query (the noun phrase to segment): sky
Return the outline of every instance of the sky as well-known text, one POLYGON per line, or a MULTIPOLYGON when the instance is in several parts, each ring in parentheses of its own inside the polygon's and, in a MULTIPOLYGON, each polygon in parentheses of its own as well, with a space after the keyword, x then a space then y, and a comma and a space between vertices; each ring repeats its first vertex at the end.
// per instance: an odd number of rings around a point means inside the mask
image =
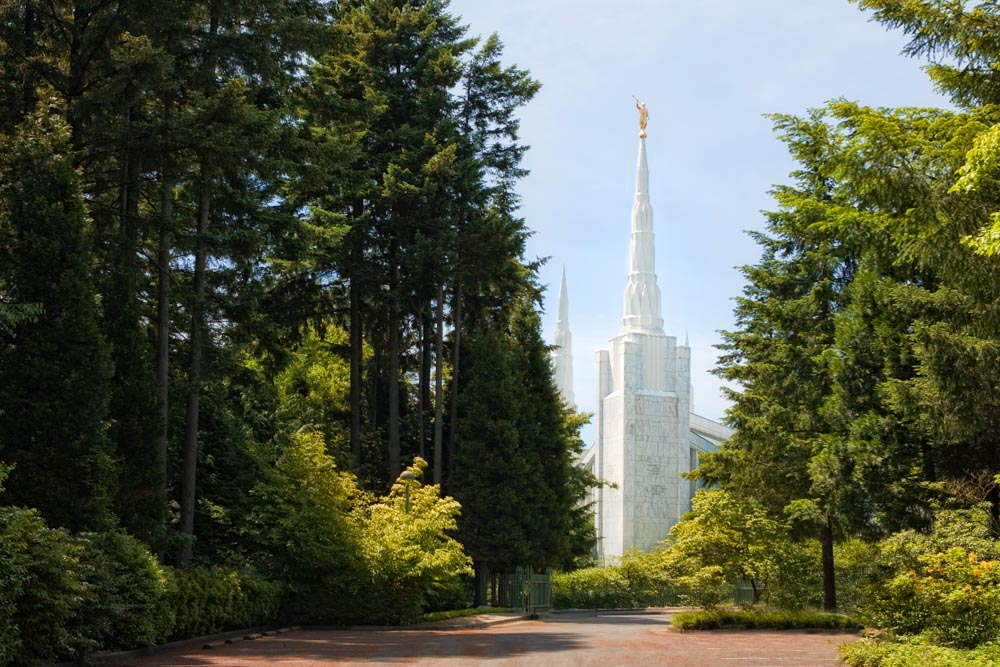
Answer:
MULTIPOLYGON (((534 233, 528 244, 528 257, 549 257, 539 276, 547 288, 543 326, 550 343, 555 332, 560 271, 567 273, 574 365, 574 393, 578 409, 593 413, 596 403, 596 355, 621 329, 638 140, 638 115, 632 95, 646 102, 649 112, 647 147, 656 244, 656 265, 666 334, 690 339, 695 412, 711 419, 721 419, 728 405, 720 390, 722 382, 710 373, 718 358, 719 331, 734 329, 733 307, 746 282, 737 267, 758 262, 761 249, 744 232, 765 229, 764 211, 775 208, 769 192, 775 184, 788 183, 795 166, 765 113, 801 114, 839 97, 873 106, 948 106, 947 100, 935 92, 919 61, 900 55, 907 37, 876 22, 845 0, 454 0, 449 7, 476 36, 497 32, 505 46, 505 63, 528 69, 543 87, 521 114, 521 138, 530 148, 523 164, 531 173, 520 184, 523 217, 534 233)), ((588 446, 593 438, 592 426, 582 433, 588 446)))

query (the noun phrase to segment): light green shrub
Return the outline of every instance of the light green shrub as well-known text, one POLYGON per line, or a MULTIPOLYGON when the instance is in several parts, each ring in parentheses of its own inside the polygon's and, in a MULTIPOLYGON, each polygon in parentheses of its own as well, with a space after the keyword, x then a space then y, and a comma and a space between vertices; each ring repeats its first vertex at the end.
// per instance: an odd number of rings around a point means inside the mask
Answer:
POLYGON ((605 609, 671 605, 679 603, 678 587, 668 579, 662 565, 662 554, 658 552, 646 553, 631 550, 625 554, 618 563, 601 568, 587 568, 564 573, 558 572, 553 574, 553 604, 555 608, 605 609))
POLYGON ((357 577, 358 595, 353 606, 361 621, 369 623, 412 623, 421 615, 431 594, 450 590, 461 584, 461 576, 472 574, 471 561, 464 552, 462 545, 449 535, 457 528, 456 520, 461 508, 455 499, 440 496, 440 488, 436 485, 421 485, 418 480, 427 464, 418 458, 409 470, 415 478, 409 481, 396 481, 388 496, 358 506, 352 515, 359 535, 360 572, 357 577))
MULTIPOLYGON (((795 572, 802 569, 803 548, 791 540, 787 524, 768 515, 765 509, 737 495, 721 489, 704 489, 697 492, 692 501, 692 510, 671 529, 663 555, 663 566, 670 577, 685 590, 684 596, 691 603, 708 608, 716 606, 729 598, 734 583, 738 580, 752 581, 755 595, 754 603, 767 601, 785 572, 795 572)), ((786 580, 786 604, 795 599, 794 576, 786 580)))
POLYGON ((1000 638, 1000 561, 981 561, 977 554, 957 546, 940 553, 920 555, 916 568, 900 572, 883 586, 874 590, 872 602, 865 607, 866 619, 875 626, 902 635, 922 634, 930 640, 942 645, 968 648, 1000 638))
POLYGON ((903 641, 879 640, 863 640, 842 645, 839 649, 840 658, 844 663, 854 667, 1000 667, 1000 644, 987 644, 974 649, 959 649, 935 645, 925 640, 911 638, 903 641))
POLYGON ((633 596, 626 580, 619 568, 615 567, 588 568, 566 573, 553 573, 553 607, 560 609, 607 609, 632 607, 633 596))

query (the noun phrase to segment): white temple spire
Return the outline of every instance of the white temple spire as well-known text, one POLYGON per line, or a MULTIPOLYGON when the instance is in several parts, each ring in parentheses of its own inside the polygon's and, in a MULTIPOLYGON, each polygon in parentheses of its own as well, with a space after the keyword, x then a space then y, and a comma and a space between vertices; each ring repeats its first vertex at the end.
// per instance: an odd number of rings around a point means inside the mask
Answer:
POLYGON ((572 337, 569 327, 569 306, 565 266, 563 268, 558 300, 558 317, 554 340, 553 361, 553 369, 556 385, 565 403, 569 406, 575 408, 573 385, 572 337))
POLYGON ((641 135, 636 172, 636 190, 631 219, 631 239, 629 275, 624 297, 624 315, 622 323, 622 331, 636 330, 662 333, 663 323, 660 312, 660 291, 657 284, 655 269, 653 211, 650 204, 645 139, 641 135))

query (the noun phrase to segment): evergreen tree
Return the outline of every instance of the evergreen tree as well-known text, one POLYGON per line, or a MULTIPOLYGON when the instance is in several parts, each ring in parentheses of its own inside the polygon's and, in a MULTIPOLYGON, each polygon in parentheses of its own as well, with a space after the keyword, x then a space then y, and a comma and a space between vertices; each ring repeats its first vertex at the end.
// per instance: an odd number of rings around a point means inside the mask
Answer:
POLYGON ((593 549, 592 517, 583 505, 589 488, 595 481, 577 469, 575 463, 580 451, 578 429, 582 424, 564 406, 552 378, 549 351, 541 337, 539 317, 531 297, 524 295, 510 307, 510 315, 482 322, 466 336, 466 386, 459 398, 459 417, 454 435, 455 460, 454 489, 463 511, 459 521, 459 537, 472 558, 477 580, 477 601, 481 603, 488 572, 510 571, 517 566, 529 565, 537 568, 567 566, 593 549))
POLYGON ((39 304, 41 312, 36 321, 16 326, 10 344, 0 350, 0 457, 17 465, 6 486, 11 503, 37 508, 50 524, 75 530, 96 529, 110 521, 116 474, 106 428, 110 370, 107 348, 99 330, 100 313, 92 277, 93 257, 79 174, 74 170, 69 128, 56 109, 43 108, 26 118, 13 135, 3 138, 0 185, 0 227, 13 242, 4 249, 6 291, 15 302, 39 304))

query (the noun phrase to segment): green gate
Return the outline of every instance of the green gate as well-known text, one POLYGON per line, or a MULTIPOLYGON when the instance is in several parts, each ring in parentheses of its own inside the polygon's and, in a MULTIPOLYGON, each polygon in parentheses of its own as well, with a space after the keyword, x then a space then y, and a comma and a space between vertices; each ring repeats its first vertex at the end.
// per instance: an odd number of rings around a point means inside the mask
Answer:
POLYGON ((505 607, 524 611, 530 614, 552 610, 552 569, 548 568, 543 572, 535 572, 529 567, 519 567, 512 573, 491 573, 488 595, 490 606, 505 607))

